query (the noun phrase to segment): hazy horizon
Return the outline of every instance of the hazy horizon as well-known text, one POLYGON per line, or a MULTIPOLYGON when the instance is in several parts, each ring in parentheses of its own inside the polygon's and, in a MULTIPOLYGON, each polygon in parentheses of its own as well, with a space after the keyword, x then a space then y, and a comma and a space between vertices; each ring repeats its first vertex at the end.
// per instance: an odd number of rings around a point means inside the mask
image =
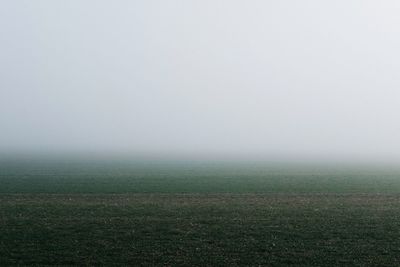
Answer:
POLYGON ((134 155, 171 157, 263 159, 270 160, 323 160, 400 162, 400 119, 400 51, 400 2, 392 0, 384 1, 263 1, 176 1, 124 1, 84 0, 58 1, 43 0, 39 1, 4 1, 0 6, 0 154, 77 154, 81 153, 134 155))

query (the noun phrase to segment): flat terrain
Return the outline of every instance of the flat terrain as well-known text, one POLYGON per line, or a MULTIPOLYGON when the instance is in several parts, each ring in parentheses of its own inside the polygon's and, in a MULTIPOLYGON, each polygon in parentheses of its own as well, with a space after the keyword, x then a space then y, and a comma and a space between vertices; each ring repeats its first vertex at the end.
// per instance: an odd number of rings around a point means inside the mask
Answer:
POLYGON ((396 266, 400 265, 400 173, 392 169, 344 168, 321 166, 290 166, 261 164, 159 163, 53 162, 2 161, 0 168, 0 265, 68 265, 203 266, 242 266, 396 266))

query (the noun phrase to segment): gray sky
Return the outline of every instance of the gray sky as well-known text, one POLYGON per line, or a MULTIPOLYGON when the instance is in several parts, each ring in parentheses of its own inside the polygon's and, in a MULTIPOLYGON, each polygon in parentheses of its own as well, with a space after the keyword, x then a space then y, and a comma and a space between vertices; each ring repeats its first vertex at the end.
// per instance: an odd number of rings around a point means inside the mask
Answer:
POLYGON ((0 150, 77 151, 115 151, 157 153, 210 153, 303 157, 368 157, 400 159, 400 1, 341 0, 337 1, 306 0, 260 1, 253 0, 151 1, 52 0, 44 1, 2 0, 0 6, 0 150))

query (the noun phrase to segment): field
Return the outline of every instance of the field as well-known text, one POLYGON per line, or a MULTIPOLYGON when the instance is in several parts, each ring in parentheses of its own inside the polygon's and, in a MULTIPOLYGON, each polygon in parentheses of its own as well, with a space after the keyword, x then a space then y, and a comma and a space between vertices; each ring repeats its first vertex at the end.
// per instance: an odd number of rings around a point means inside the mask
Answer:
POLYGON ((389 167, 374 168, 365 166, 320 165, 214 162, 195 162, 83 160, 2 160, 0 164, 0 266, 17 265, 71 265, 198 266, 400 266, 400 171, 389 167))

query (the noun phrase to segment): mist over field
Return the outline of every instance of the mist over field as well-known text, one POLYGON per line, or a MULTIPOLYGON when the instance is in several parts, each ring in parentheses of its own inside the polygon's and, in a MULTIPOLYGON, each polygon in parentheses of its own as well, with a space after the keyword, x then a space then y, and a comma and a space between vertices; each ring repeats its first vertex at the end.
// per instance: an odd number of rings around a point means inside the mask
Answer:
POLYGON ((143 155, 184 158, 229 158, 285 160, 399 161, 400 99, 400 58, 399 1, 318 1, 314 0, 298 1, 210 1, 103 1, 59 1, 41 0, 37 1, 3 1, 0 6, 0 151, 6 155, 22 153, 71 153, 143 155))
POLYGON ((324 1, 312 0, 36 0, 2 0, 0 4, 0 266, 345 266, 400 266, 400 89, 400 1, 348 0, 324 1))

